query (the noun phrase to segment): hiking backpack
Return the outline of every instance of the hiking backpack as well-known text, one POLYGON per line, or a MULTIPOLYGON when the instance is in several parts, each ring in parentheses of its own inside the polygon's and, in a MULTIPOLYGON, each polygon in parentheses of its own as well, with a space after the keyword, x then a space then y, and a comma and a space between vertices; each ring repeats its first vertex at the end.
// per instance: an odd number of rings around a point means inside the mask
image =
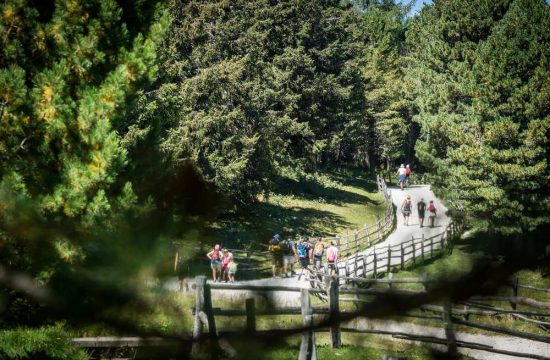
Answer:
POLYGON ((283 248, 284 253, 288 255, 293 255, 292 246, 291 242, 288 240, 284 240, 280 243, 282 250, 283 248))
POLYGON ((436 210, 435 205, 433 203, 429 203, 431 204, 428 207, 428 211, 434 213, 436 210))
POLYGON ((324 252, 324 246, 322 242, 318 242, 315 244, 314 251, 314 255, 318 257, 322 256, 324 252))
POLYGON ((302 242, 298 245, 297 249, 298 255, 301 258, 307 258, 308 256, 308 243, 302 242))
POLYGON ((327 260, 330 262, 334 262, 336 258, 336 252, 334 248, 332 247, 330 247, 327 251, 327 260))

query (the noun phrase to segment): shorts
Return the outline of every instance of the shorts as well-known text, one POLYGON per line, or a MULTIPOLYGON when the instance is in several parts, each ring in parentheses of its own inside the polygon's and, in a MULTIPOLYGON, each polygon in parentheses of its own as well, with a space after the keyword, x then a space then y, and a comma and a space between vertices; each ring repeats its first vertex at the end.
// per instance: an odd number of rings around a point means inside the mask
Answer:
POLYGON ((425 213, 423 212, 419 212, 418 215, 419 218, 424 218, 425 217, 425 213))
POLYGON ((322 261, 322 256, 314 256, 314 264, 317 269, 319 269, 321 267, 322 261))
POLYGON ((435 213, 429 212, 428 217, 435 217, 436 214, 435 213))
POLYGON ((293 265, 296 261, 294 255, 284 255, 283 258, 283 264, 286 265, 293 265))
POLYGON ((299 258, 299 261, 302 268, 307 268, 309 264, 309 258, 299 258))
POLYGON ((336 269, 336 264, 333 262, 329 262, 328 265, 328 269, 329 271, 333 270, 337 272, 338 272, 337 267, 336 269))
POLYGON ((410 216, 411 212, 412 211, 405 211, 404 209, 403 214, 405 216, 410 216))
POLYGON ((211 261, 211 265, 210 263, 211 269, 216 270, 221 270, 221 265, 222 265, 221 261, 211 261))
POLYGON ((283 255, 280 253, 272 253, 271 264, 271 265, 276 266, 281 266, 283 262, 283 255))
POLYGON ((406 175, 399 175, 399 180, 400 182, 404 182, 406 179, 406 175))

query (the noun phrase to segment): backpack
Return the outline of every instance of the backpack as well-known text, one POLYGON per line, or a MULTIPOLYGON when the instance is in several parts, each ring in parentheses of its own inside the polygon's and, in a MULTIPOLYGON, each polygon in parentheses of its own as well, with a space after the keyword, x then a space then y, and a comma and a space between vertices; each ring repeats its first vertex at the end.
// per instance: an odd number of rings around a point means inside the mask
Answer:
POLYGON ((281 247, 285 254, 292 255, 293 255, 292 246, 292 244, 287 240, 283 240, 280 244, 281 247))
POLYGON ((298 245, 297 249, 298 255, 301 258, 307 258, 308 256, 309 243, 302 242, 298 245))
POLYGON ((269 248, 268 246, 269 251, 273 252, 277 252, 281 251, 280 241, 274 238, 269 241, 269 248))
POLYGON ((429 203, 431 204, 428 207, 428 211, 434 213, 436 210, 435 205, 433 203, 429 203))
POLYGON ((275 244, 270 244, 269 247, 269 251, 274 252, 279 252, 281 251, 281 247, 279 243, 273 243, 275 244))
POLYGON ((409 201, 407 201, 404 203, 403 210, 406 211, 410 212, 411 210, 411 202, 409 201))
POLYGON ((330 247, 327 251, 327 260, 330 262, 334 262, 336 258, 336 252, 334 248, 332 247, 330 247))
POLYGON ((324 246, 322 242, 318 242, 315 244, 314 251, 314 255, 318 257, 322 256, 324 252, 324 246))

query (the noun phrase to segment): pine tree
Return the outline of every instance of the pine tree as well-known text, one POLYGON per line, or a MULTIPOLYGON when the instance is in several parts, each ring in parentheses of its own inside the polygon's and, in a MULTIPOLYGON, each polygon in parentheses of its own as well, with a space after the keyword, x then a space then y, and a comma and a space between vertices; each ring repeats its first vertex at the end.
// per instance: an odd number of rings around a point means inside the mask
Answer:
POLYGON ((247 203, 255 200, 258 193, 271 191, 275 178, 284 175, 285 169, 311 170, 330 160, 353 159, 355 148, 364 140, 357 135, 364 115, 364 94, 361 70, 362 41, 356 28, 359 13, 349 5, 342 6, 339 1, 319 2, 287 1, 269 2, 257 1, 170 2, 171 12, 174 16, 171 31, 175 35, 166 41, 160 65, 162 76, 154 87, 144 95, 139 111, 144 113, 129 133, 129 141, 161 143, 161 151, 166 155, 169 171, 175 171, 189 161, 195 164, 208 182, 237 203, 247 203))
POLYGON ((366 150, 372 153, 379 159, 385 163, 387 169, 393 166, 394 161, 403 157, 405 144, 409 130, 409 122, 408 107, 403 80, 403 52, 405 36, 405 16, 407 9, 392 3, 387 3, 378 5, 371 5, 364 14, 364 29, 367 39, 365 67, 363 73, 366 83, 365 95, 367 104, 368 114, 367 120, 370 125, 370 135, 365 137, 368 148, 366 150))
MULTIPOLYGON (((16 271, 24 271, 61 291, 67 283, 54 279, 58 276, 66 277, 78 266, 98 256, 98 242, 102 242, 106 253, 114 248, 117 240, 104 235, 112 234, 136 214, 146 208, 133 192, 131 179, 123 178, 128 154, 121 145, 120 134, 115 130, 137 90, 152 80, 156 72, 156 50, 167 26, 167 17, 154 1, 120 5, 114 0, 35 2, 20 0, 6 0, 0 7, 0 147, 0 264, 16 271)), ((32 312, 16 311, 8 304, 13 317, 3 317, 3 321, 31 321, 32 312)))
POLYGON ((444 192, 454 209, 465 209, 470 217, 481 221, 480 225, 503 234, 526 233, 548 223, 550 206, 546 200, 549 189, 548 160, 548 131, 550 124, 548 113, 548 77, 549 40, 548 36, 550 8, 544 1, 528 0, 489 2, 484 1, 464 2, 448 0, 436 2, 424 11, 413 24, 408 41, 412 48, 408 76, 417 91, 415 101, 418 112, 416 119, 422 127, 422 135, 417 147, 418 156, 428 168, 435 185, 444 192))

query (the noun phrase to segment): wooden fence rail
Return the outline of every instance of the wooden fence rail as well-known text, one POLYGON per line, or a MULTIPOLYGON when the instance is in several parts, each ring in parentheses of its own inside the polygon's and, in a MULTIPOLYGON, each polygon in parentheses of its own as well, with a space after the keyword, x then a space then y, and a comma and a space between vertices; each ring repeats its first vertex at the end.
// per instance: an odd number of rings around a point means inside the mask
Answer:
MULTIPOLYGON (((349 329, 349 324, 344 327, 339 323, 340 316, 344 314, 348 317, 355 314, 361 315, 352 311, 340 311, 339 303, 348 301, 367 304, 373 301, 359 298, 360 295, 376 295, 380 294, 409 295, 424 293, 425 291, 399 290, 391 287, 400 284, 420 283, 426 287, 434 281, 425 277, 400 279, 375 279, 353 278, 353 281, 361 281, 365 283, 390 285, 389 289, 368 289, 356 288, 340 289, 338 277, 325 276, 323 282, 327 291, 328 306, 313 307, 309 296, 321 293, 322 289, 279 286, 264 286, 237 284, 207 284, 204 277, 197 277, 195 314, 194 339, 200 339, 206 324, 209 337, 219 336, 216 332, 215 316, 246 316, 246 332, 251 333, 257 332, 256 320, 258 316, 301 315, 303 324, 299 360, 316 359, 315 340, 315 332, 325 330, 314 328, 314 315, 321 316, 330 325, 326 330, 330 331, 331 345, 336 348, 341 346, 341 332, 346 331, 380 333, 385 331, 363 331, 359 329, 349 329), (258 294, 264 294, 271 291, 279 291, 300 292, 301 307, 257 309, 254 297, 245 299, 245 309, 227 309, 213 308, 211 302, 211 290, 221 290, 229 288, 233 290, 251 291, 258 294), (352 298, 340 297, 342 295, 356 295, 352 298)), ((455 325, 466 326, 502 334, 514 336, 535 341, 550 343, 550 336, 538 335, 494 325, 468 320, 469 315, 492 317, 500 313, 512 314, 517 320, 534 321, 526 316, 550 317, 550 313, 520 310, 508 310, 472 303, 462 307, 458 304, 452 304, 447 298, 442 305, 428 304, 420 306, 418 310, 429 313, 427 315, 406 313, 396 316, 417 317, 440 321, 445 331, 446 338, 435 341, 423 340, 421 336, 413 336, 415 340, 446 344, 449 352, 454 353, 458 347, 476 348, 497 353, 506 353, 506 351, 492 348, 482 344, 458 342, 455 335, 455 325)), ((475 300, 490 300, 509 301, 511 297, 475 296, 475 300)), ((523 306, 530 306, 536 308, 543 302, 531 299, 522 303, 523 306)), ((534 354, 522 354, 526 358, 545 358, 534 354)), ((519 282, 515 281, 511 286, 517 286, 519 282)), ((544 292, 549 289, 538 288, 544 292)))

